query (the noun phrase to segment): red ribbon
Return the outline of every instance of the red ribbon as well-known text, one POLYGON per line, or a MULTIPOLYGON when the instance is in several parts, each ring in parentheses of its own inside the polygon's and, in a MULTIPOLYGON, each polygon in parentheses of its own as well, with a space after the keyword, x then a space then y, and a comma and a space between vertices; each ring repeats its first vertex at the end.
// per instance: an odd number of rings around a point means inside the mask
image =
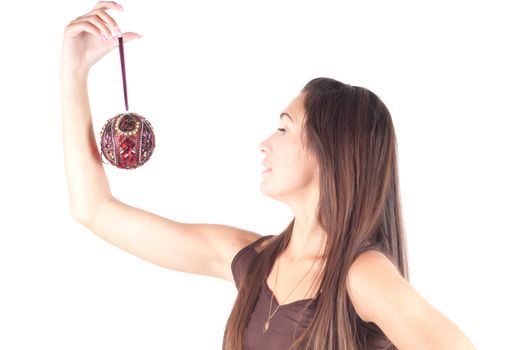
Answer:
POLYGON ((122 75, 123 87, 124 96, 125 104, 126 111, 128 112, 129 109, 128 104, 127 88, 126 77, 125 65, 124 52, 123 40, 122 36, 118 38, 119 44, 120 59, 122 75))

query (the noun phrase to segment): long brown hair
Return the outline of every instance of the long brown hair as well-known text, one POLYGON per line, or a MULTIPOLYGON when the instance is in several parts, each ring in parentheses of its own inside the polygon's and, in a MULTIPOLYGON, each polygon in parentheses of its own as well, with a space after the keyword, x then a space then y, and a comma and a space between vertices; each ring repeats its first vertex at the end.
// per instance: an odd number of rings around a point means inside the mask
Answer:
MULTIPOLYGON (((319 189, 318 220, 327 235, 327 242, 324 253, 325 262, 318 291, 318 301, 313 319, 306 331, 297 338, 291 349, 336 350, 349 350, 370 349, 374 343, 385 343, 384 349, 395 349, 375 324, 367 324, 359 318, 349 298, 347 291, 347 279, 349 268, 358 255, 366 249, 378 249, 393 262, 402 276, 408 280, 406 244, 399 195, 396 137, 390 113, 379 97, 366 88, 351 86, 329 78, 316 78, 307 83, 301 91, 304 95, 304 108, 306 112, 302 129, 307 149, 315 155, 319 165, 319 189)), ((294 223, 294 218, 281 234, 271 238, 266 246, 261 249, 249 268, 250 273, 243 279, 232 311, 226 326, 223 345, 223 350, 243 350, 243 335, 260 292, 276 258, 288 246, 294 223)))

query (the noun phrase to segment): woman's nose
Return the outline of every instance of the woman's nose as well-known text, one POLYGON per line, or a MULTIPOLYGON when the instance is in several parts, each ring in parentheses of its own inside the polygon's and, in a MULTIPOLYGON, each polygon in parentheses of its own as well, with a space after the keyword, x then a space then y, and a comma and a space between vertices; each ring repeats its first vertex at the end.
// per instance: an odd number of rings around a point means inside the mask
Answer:
POLYGON ((269 151, 268 138, 266 139, 260 143, 258 147, 260 150, 261 151, 265 153, 269 153, 269 151))

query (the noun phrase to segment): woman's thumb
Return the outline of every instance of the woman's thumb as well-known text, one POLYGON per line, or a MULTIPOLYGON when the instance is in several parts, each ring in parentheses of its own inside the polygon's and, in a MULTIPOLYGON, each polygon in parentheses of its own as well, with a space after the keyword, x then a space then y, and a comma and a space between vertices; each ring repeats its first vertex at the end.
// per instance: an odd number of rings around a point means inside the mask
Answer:
POLYGON ((143 35, 133 32, 126 32, 122 34, 123 42, 124 43, 125 43, 132 40, 138 39, 144 36, 143 35))

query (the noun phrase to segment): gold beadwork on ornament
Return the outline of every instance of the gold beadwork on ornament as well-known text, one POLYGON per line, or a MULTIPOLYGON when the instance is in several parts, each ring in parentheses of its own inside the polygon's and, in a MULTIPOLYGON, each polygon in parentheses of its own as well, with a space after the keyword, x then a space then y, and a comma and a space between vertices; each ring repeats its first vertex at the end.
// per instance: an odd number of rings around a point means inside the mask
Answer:
MULTIPOLYGON (((119 126, 122 118, 126 115, 121 113, 115 123, 115 129, 118 135, 130 136, 134 135, 138 132, 140 125, 139 121, 137 121, 136 120, 134 129, 131 131, 123 132, 125 131, 120 130, 119 126)), ((127 115, 133 115, 132 113, 128 113, 127 115)))

